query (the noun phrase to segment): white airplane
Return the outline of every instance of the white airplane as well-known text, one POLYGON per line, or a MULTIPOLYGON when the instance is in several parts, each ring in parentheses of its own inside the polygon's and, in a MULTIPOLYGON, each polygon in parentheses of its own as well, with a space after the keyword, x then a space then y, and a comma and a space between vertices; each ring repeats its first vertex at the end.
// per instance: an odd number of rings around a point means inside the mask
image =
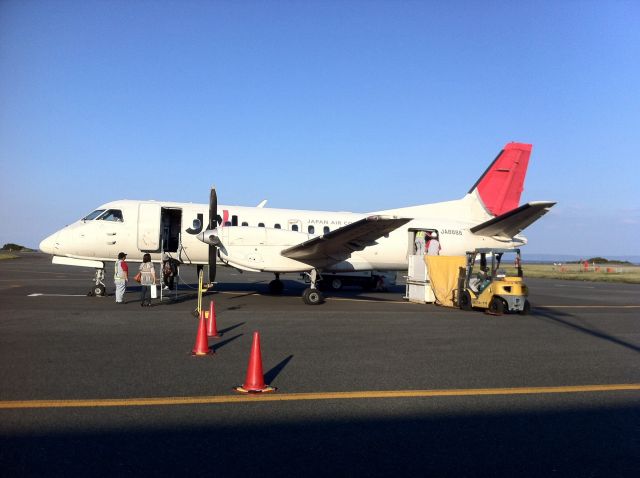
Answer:
POLYGON ((218 206, 215 188, 211 190, 209 207, 205 204, 128 200, 120 200, 104 204, 80 220, 56 232, 41 242, 40 250, 53 256, 53 263, 96 268, 94 294, 104 295, 104 261, 115 261, 120 251, 127 253, 129 261, 141 261, 144 253, 150 253, 154 262, 160 262, 164 252, 185 264, 209 265, 209 282, 215 282, 216 263, 246 271, 273 272, 276 278, 268 285, 271 293, 282 293, 281 273, 304 273, 309 275, 310 285, 302 294, 306 304, 317 304, 323 301, 322 293, 316 287, 322 272, 348 272, 374 270, 407 271, 408 255, 413 254, 414 238, 417 231, 437 232, 442 255, 462 255, 477 248, 514 248, 526 244, 526 238, 518 234, 547 212, 556 203, 547 201, 531 202, 518 207, 532 146, 520 143, 508 143, 464 197, 458 200, 366 213, 336 212, 264 208, 264 200, 258 207, 218 206))

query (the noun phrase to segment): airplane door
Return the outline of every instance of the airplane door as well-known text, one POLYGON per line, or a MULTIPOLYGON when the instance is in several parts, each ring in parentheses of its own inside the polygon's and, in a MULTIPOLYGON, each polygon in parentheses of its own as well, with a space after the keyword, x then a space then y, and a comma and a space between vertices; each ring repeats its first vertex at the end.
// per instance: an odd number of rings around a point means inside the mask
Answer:
POLYGON ((139 250, 148 252, 160 250, 161 205, 157 204, 143 203, 139 205, 137 246, 139 250))

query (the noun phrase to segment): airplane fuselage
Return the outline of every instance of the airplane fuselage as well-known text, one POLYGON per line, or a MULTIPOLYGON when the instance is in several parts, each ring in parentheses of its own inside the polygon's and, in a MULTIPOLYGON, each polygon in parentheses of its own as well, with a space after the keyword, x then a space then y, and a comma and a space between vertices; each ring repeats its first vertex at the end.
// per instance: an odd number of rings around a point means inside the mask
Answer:
MULTIPOLYGON (((116 211, 109 217, 88 218, 77 221, 46 238, 40 246, 43 251, 57 256, 98 261, 113 261, 121 251, 126 252, 130 261, 141 261, 144 253, 150 253, 153 261, 160 261, 162 252, 167 252, 184 263, 203 265, 208 263, 208 246, 196 237, 204 227, 208 213, 208 204, 126 200, 121 200, 105 204, 97 210, 116 211)), ((223 245, 219 258, 224 264, 241 269, 274 272, 303 272, 311 269, 310 265, 279 255, 282 249, 322 235, 370 215, 359 213, 281 209, 218 205, 218 229, 223 245)), ((480 247, 519 247, 527 241, 520 236, 505 240, 473 234, 469 229, 485 218, 469 216, 469 222, 451 219, 458 216, 451 209, 459 206, 457 201, 382 212, 412 218, 407 224, 378 239, 375 244, 355 252, 347 259, 326 267, 325 271, 407 270, 407 256, 413 252, 413 240, 409 230, 418 229, 437 230, 441 247, 440 255, 462 255, 467 251, 480 247)))

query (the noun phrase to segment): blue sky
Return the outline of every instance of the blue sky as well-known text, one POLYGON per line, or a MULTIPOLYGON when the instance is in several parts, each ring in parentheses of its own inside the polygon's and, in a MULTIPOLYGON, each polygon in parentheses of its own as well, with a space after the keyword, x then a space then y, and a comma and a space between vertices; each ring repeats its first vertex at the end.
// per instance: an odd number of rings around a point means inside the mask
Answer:
POLYGON ((507 141, 531 142, 534 146, 522 200, 557 200, 558 206, 526 231, 528 252, 607 256, 637 254, 640 234, 640 197, 637 188, 640 172, 640 3, 631 1, 470 2, 330 1, 315 2, 23 1, 0 1, 0 163, 4 187, 0 188, 0 243, 16 242, 36 247, 42 238, 107 201, 126 198, 206 202, 210 185, 215 184, 222 204, 254 205, 266 198, 270 207, 364 211, 455 199, 464 194, 507 141))

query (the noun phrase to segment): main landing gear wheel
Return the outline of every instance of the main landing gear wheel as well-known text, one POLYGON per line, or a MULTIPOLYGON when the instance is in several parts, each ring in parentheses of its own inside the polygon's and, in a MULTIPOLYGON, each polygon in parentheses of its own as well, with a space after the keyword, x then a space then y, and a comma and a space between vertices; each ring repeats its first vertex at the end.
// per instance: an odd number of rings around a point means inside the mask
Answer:
POLYGON ((278 295, 282 294, 284 287, 283 283, 280 279, 275 279, 270 282, 268 286, 269 288, 269 293, 273 295, 278 295))
POLYGON ((490 302, 489 305, 488 312, 493 315, 503 315, 504 311, 504 304, 502 300, 498 297, 493 297, 490 302))
POLYGON ((316 305, 320 304, 324 302, 324 298, 321 292, 317 289, 308 288, 304 290, 302 297, 304 302, 308 305, 316 305))

